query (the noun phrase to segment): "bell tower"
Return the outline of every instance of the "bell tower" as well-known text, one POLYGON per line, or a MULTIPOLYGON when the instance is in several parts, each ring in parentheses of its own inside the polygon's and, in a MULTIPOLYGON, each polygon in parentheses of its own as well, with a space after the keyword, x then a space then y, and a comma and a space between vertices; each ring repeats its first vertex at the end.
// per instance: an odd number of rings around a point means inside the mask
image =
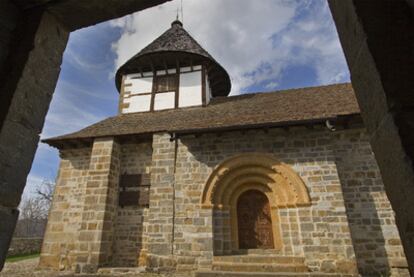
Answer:
POLYGON ((120 93, 119 108, 119 113, 151 112, 170 109, 186 108, 196 106, 206 106, 212 97, 228 95, 232 86, 228 74, 222 66, 206 51, 198 43, 183 27, 183 23, 176 19, 168 30, 120 67, 116 74, 116 85, 120 93))

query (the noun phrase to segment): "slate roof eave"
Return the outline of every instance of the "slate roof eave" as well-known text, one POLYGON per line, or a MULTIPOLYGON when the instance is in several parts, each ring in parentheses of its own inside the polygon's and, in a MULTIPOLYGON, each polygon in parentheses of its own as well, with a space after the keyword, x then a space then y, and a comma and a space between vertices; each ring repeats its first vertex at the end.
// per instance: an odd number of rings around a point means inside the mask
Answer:
POLYGON ((215 98, 207 107, 194 107, 152 112, 134 113, 118 115, 99 122, 73 133, 43 140, 42 141, 56 147, 61 142, 109 136, 142 135, 163 132, 179 133, 192 132, 206 132, 214 130, 233 130, 249 128, 257 128, 269 126, 281 126, 305 124, 311 122, 321 122, 327 119, 333 119, 338 117, 358 115, 360 111, 350 83, 295 89, 265 93, 215 98))

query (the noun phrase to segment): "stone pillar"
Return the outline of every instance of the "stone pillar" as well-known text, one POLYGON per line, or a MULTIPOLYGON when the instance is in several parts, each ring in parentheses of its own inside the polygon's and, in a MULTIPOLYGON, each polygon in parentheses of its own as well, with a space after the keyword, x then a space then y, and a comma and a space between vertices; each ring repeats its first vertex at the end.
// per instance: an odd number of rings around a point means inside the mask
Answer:
POLYGON ((82 217, 82 221, 78 241, 76 259, 76 272, 89 273, 96 272, 99 267, 109 265, 111 261, 113 236, 114 221, 117 211, 118 189, 120 165, 119 154, 120 156, 120 147, 114 138, 100 138, 94 140, 91 156, 84 198, 82 217))
MULTIPOLYGON (((0 267, 2 267, 18 215, 17 209, 35 153, 45 118, 59 74, 62 57, 68 38, 68 33, 54 17, 48 13, 37 12, 34 16, 28 16, 24 21, 19 23, 20 27, 15 30, 19 38, 13 42, 14 51, 9 56, 6 61, 6 66, 1 65, 0 92, 0 172, 0 267)), ((4 29, 0 29, 2 34, 4 29)))
POLYGON ((148 253, 148 266, 154 268, 166 268, 174 267, 173 261, 168 258, 173 252, 173 236, 174 206, 174 185, 175 179, 174 175, 175 159, 175 141, 170 141, 170 135, 165 133, 153 135, 153 150, 151 176, 150 201, 147 233, 148 237, 148 243, 147 247, 148 253))
POLYGON ((328 0, 332 12, 351 74, 352 83, 360 106, 363 119, 369 135, 370 142, 381 172, 387 195, 396 214, 396 221, 412 275, 414 275, 414 211, 412 203, 414 196, 414 170, 413 166, 414 152, 414 80, 413 76, 414 68, 414 37, 413 33, 414 25, 414 16, 408 2, 404 0, 380 0, 376 1, 356 0, 349 1, 337 0, 328 0))

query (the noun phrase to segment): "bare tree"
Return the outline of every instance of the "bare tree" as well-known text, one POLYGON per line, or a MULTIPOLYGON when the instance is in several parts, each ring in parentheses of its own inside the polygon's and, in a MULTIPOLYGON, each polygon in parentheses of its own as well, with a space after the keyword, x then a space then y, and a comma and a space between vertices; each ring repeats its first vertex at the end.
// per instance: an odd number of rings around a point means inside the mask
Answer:
POLYGON ((19 207, 20 213, 18 222, 16 226, 15 235, 17 237, 39 237, 43 236, 47 219, 48 212, 49 208, 49 202, 38 197, 31 197, 33 198, 24 199, 19 207))
POLYGON ((36 187, 35 193, 42 199, 46 201, 50 204, 52 200, 55 185, 56 184, 51 181, 45 180, 43 182, 36 187))
POLYGON ((51 205, 52 197, 55 185, 52 181, 45 180, 36 186, 34 193, 30 194, 30 196, 23 199, 19 207, 20 212, 19 219, 17 223, 15 231, 14 236, 19 237, 42 237, 46 226, 49 209, 51 205))

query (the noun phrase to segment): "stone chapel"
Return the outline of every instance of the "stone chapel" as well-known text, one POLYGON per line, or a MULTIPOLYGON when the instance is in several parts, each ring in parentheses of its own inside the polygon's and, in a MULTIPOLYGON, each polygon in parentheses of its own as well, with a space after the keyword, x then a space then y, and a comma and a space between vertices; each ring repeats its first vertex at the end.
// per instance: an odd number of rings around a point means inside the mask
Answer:
POLYGON ((180 21, 176 20, 168 30, 120 67, 116 74, 116 85, 119 91, 119 114, 73 133, 43 140, 60 151, 61 161, 40 260, 40 267, 84 273, 108 273, 115 269, 177 272, 189 276, 352 276, 409 276, 406 261, 394 217, 361 117, 351 84, 339 84, 227 97, 231 88, 231 81, 225 69, 187 33, 180 21))

